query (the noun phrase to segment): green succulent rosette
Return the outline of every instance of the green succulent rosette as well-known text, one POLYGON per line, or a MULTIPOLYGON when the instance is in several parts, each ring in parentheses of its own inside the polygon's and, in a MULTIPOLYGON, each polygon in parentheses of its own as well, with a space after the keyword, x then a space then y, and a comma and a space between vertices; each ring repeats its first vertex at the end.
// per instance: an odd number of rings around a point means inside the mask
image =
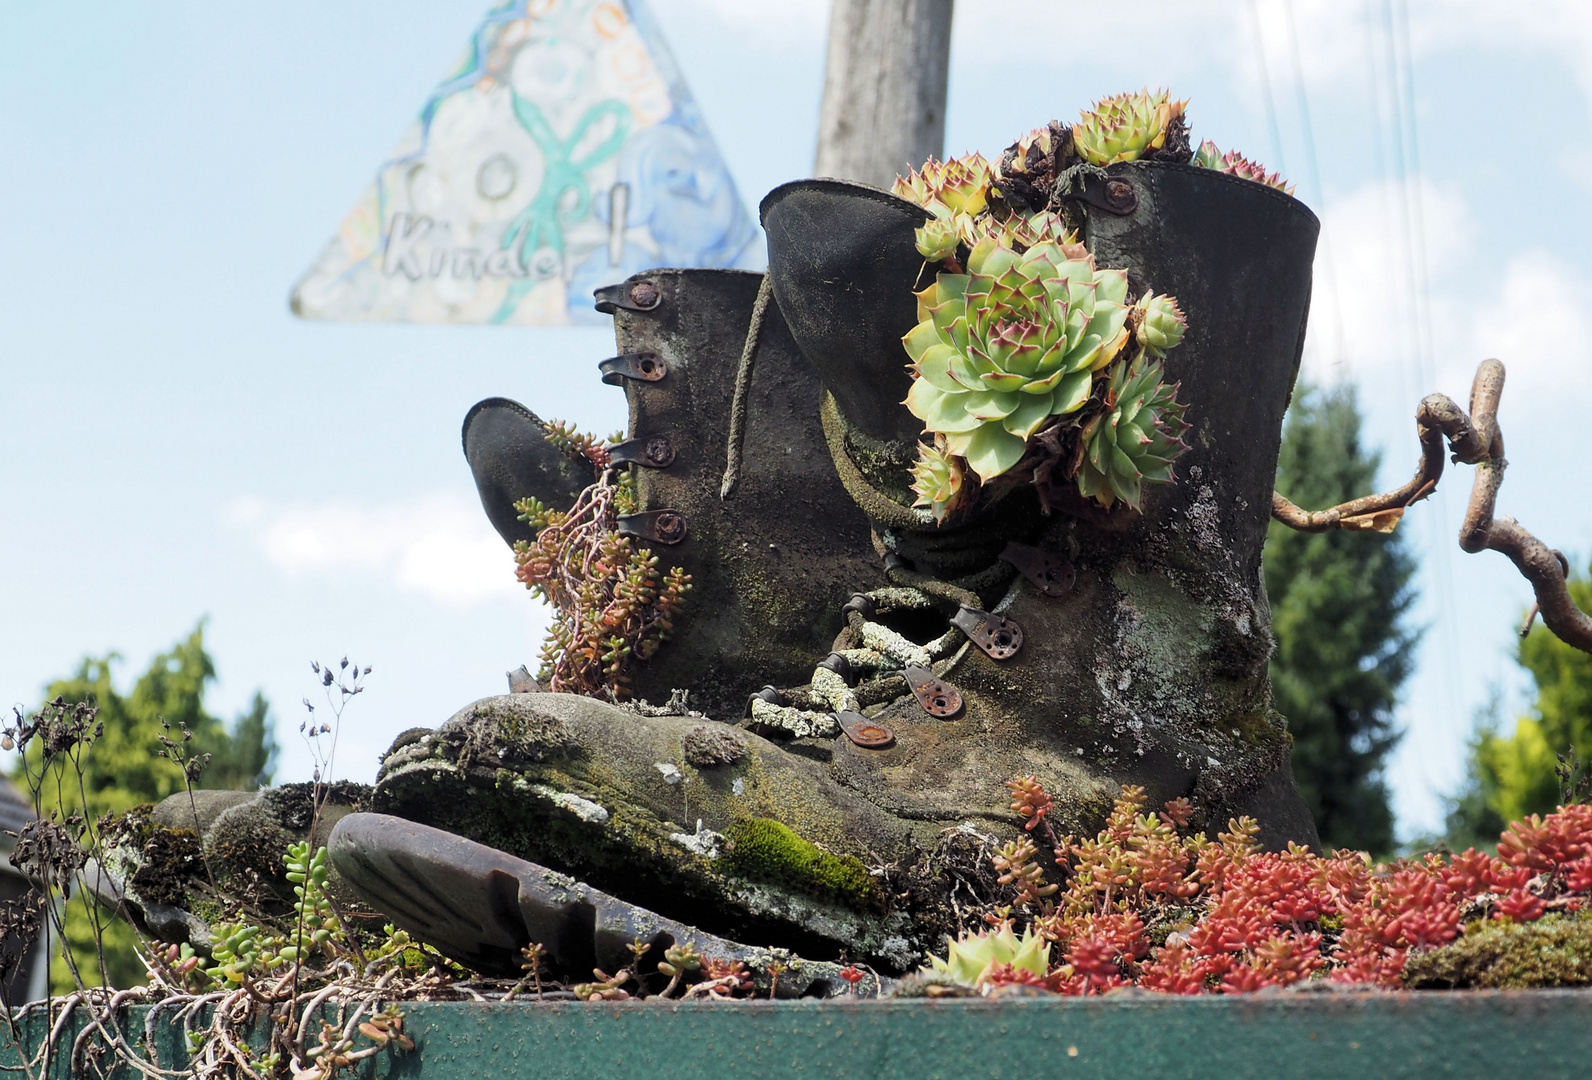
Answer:
POLYGON ((1137 160, 1170 150, 1173 156, 1186 161, 1189 155, 1181 151, 1186 143, 1185 101, 1172 100, 1166 90, 1153 91, 1146 90, 1106 97, 1081 114, 1079 122, 1072 128, 1075 149, 1084 160, 1097 166, 1137 160))
POLYGON ((986 207, 991 170, 988 162, 979 154, 972 153, 943 163, 930 158, 920 171, 910 169, 907 177, 898 177, 892 188, 892 193, 927 209, 933 217, 923 226, 915 231, 918 251, 929 261, 940 261, 954 256, 959 243, 974 244, 977 238, 975 222, 986 207))
POLYGON ((1147 293, 1134 306, 1135 339, 1151 358, 1160 358, 1182 341, 1186 330, 1186 319, 1173 296, 1147 293))
POLYGON ((1236 176, 1266 185, 1289 195, 1294 193, 1294 185, 1288 183, 1276 172, 1268 173, 1263 165, 1251 161, 1236 150, 1224 154, 1207 139, 1199 148, 1193 160, 1195 165, 1236 176))
POLYGON ((983 482, 1007 472, 1023 457, 1028 439, 1052 417, 1077 411, 1089 398, 1093 373, 1111 363, 1128 339, 1127 275, 1119 270, 1097 270, 1091 257, 1075 246, 1042 241, 1021 254, 986 236, 972 249, 966 274, 939 274, 934 285, 918 294, 920 322, 903 339, 915 378, 905 403, 929 432, 944 436, 948 452, 964 459, 983 482))
POLYGON ((1010 922, 1003 922, 997 930, 972 933, 965 932, 956 940, 947 939, 947 956, 943 959, 931 954, 929 970, 937 977, 968 987, 980 986, 994 967, 1004 964, 1042 979, 1049 968, 1049 943, 1026 927, 1021 938, 1017 937, 1010 922))
POLYGON ((1188 426, 1183 420, 1185 406, 1176 401, 1177 385, 1163 382, 1163 365, 1141 356, 1132 363, 1120 365, 1112 375, 1106 399, 1107 410, 1089 422, 1083 432, 1085 454, 1076 479, 1081 493, 1108 508, 1119 499, 1135 510, 1141 509, 1143 483, 1171 483, 1173 462, 1187 448, 1180 438, 1188 426))
POLYGON ((916 497, 914 507, 929 508, 937 523, 943 522, 963 491, 964 479, 959 459, 948 452, 944 435, 936 435, 933 444, 918 443, 918 459, 912 468, 913 483, 911 489, 916 497))

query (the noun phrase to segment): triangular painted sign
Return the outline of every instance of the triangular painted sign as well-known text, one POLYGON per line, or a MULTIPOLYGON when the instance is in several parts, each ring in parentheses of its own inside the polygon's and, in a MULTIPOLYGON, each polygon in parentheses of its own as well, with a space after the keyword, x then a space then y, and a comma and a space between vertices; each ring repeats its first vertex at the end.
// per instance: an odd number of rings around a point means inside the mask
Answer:
POLYGON ((408 133, 291 296, 292 311, 307 319, 556 325, 597 320, 591 290, 654 266, 762 268, 763 252, 758 232, 643 0, 514 0, 487 13, 459 66, 431 95, 408 133))

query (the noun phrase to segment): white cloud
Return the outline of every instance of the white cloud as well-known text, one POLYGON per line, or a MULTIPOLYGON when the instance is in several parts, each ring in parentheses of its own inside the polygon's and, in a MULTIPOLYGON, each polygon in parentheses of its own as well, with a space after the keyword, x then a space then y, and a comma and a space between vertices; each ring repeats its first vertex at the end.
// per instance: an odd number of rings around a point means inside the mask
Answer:
POLYGON ((223 513, 227 524, 248 534, 269 563, 291 576, 344 571, 382 576, 402 591, 422 595, 451 608, 473 607, 500 597, 524 596, 524 588, 514 580, 512 555, 474 503, 449 493, 384 505, 362 506, 341 501, 273 507, 254 496, 237 499, 223 513))
POLYGON ((1487 228, 1456 189, 1417 179, 1406 185, 1390 181, 1371 182, 1334 201, 1323 215, 1323 231, 1315 266, 1315 286, 1305 360, 1307 374, 1318 381, 1330 381, 1341 375, 1368 376, 1406 389, 1410 416, 1421 396, 1439 389, 1463 403, 1477 364, 1488 356, 1502 359, 1509 370, 1513 401, 1530 398, 1552 412, 1592 392, 1592 350, 1574 318, 1592 288, 1581 269, 1548 252, 1527 249, 1500 259, 1486 256, 1487 228), (1400 206, 1411 206, 1417 190, 1424 213, 1426 292, 1430 310, 1429 360, 1422 368, 1413 357, 1418 326, 1410 291, 1421 283, 1421 261, 1417 256, 1412 283, 1410 246, 1406 244, 1400 206))
POLYGON ((1512 257, 1488 291, 1489 299, 1474 310, 1472 336, 1480 356, 1494 356, 1504 360, 1509 373, 1509 390, 1505 401, 1529 400, 1554 411, 1564 410, 1567 433, 1582 426, 1574 417, 1592 397, 1592 345, 1580 328, 1580 319, 1592 286, 1580 269, 1544 251, 1525 251, 1512 257))
POLYGON ((1420 329, 1411 289, 1418 291, 1423 266, 1420 257, 1411 258, 1418 234, 1412 226, 1406 244, 1404 223, 1418 194, 1426 241, 1425 265, 1435 356, 1461 355, 1471 366, 1482 357, 1449 330, 1465 320, 1457 318, 1475 281, 1455 275, 1451 268, 1469 264, 1482 230, 1464 199, 1455 190, 1415 178, 1407 184, 1381 180, 1369 183, 1332 202, 1322 216, 1322 234, 1315 265, 1315 284, 1305 362, 1307 372, 1319 381, 1378 368, 1402 368, 1409 372, 1410 408, 1428 391, 1435 371, 1421 372, 1416 362, 1416 336, 1420 329))

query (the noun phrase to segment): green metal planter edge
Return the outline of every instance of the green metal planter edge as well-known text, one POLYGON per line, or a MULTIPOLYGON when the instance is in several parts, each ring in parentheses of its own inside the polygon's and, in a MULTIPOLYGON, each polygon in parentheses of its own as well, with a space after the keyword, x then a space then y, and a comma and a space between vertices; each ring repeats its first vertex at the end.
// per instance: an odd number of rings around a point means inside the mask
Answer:
MULTIPOLYGON (((1113 996, 1091 999, 926 1000, 674 1003, 407 1003, 405 1029, 417 1043, 414 1052, 387 1051, 359 1065, 361 1080, 493 1080, 530 1077, 660 1079, 732 1076, 925 1080, 936 1077, 1010 1077, 1299 1078, 1592 1076, 1592 992, 1577 989, 1511 992, 1271 993, 1242 997, 1113 996)), ((157 1017, 155 1049, 167 1068, 187 1062, 180 1026, 157 1017)), ((82 1025, 75 1017, 51 1066, 50 1077, 67 1080, 71 1038, 82 1025)), ((146 1007, 129 1008, 122 1026, 136 1045, 143 1042, 146 1007)), ((42 1014, 27 1019, 23 1039, 35 1049, 47 1031, 42 1014)), ((0 1065, 16 1065, 15 1045, 0 1050, 0 1065)), ((131 1070, 116 1069, 105 1080, 131 1078, 131 1070)))

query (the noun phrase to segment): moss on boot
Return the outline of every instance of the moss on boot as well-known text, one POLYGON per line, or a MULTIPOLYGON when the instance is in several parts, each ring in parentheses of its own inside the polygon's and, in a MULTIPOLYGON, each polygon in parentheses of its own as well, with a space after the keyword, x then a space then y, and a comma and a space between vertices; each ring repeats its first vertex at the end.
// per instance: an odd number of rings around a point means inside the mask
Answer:
POLYGON ((764 818, 753 818, 730 827, 725 834, 728 841, 726 854, 719 860, 719 865, 730 874, 786 886, 808 895, 857 907, 875 907, 882 902, 881 891, 861 861, 854 856, 829 854, 779 822, 764 818))

